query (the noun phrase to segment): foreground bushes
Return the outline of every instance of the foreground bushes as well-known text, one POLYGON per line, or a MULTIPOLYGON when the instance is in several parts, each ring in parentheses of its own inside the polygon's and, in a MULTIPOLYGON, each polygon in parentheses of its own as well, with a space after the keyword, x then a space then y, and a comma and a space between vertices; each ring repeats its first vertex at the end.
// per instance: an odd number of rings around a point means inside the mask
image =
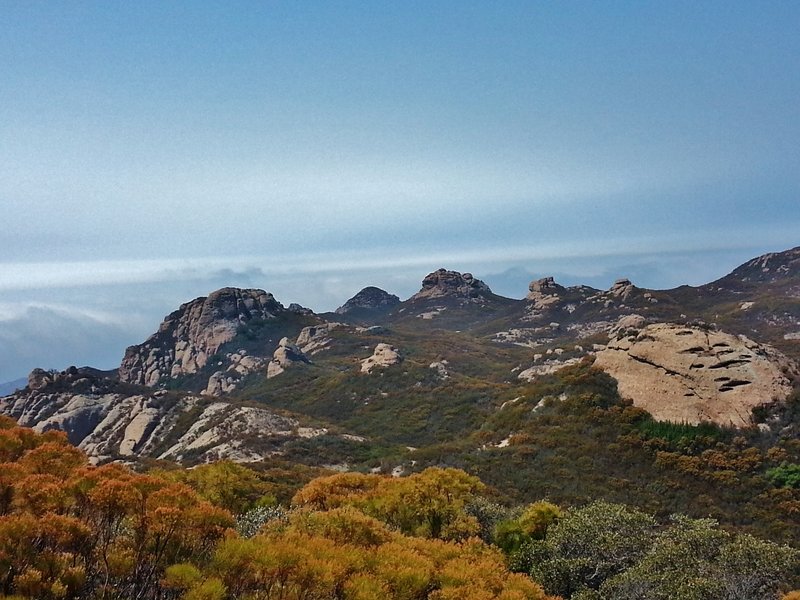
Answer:
POLYGON ((186 472, 135 473, 118 464, 91 468, 82 452, 69 445, 61 433, 38 434, 0 418, 0 597, 45 600, 66 599, 145 600, 304 599, 469 599, 542 600, 546 597, 540 586, 525 576, 508 572, 502 552, 471 536, 478 524, 462 507, 483 485, 462 471, 435 469, 404 479, 348 474, 314 480, 297 494, 294 511, 276 509, 253 473, 242 467, 223 464, 186 472), (237 522, 227 508, 243 512, 237 522))
POLYGON ((557 596, 579 600, 775 600, 788 589, 797 565, 795 550, 749 536, 724 532, 712 520, 675 517, 669 525, 659 524, 651 515, 625 506, 601 502, 566 510, 546 501, 514 509, 493 504, 484 497, 484 484, 461 470, 433 468, 402 478, 346 473, 313 479, 295 494, 290 508, 279 506, 256 472, 223 462, 189 471, 156 471, 142 475, 117 464, 95 467, 59 433, 38 434, 0 418, 0 598, 30 599, 179 600, 385 600, 555 600, 557 596))

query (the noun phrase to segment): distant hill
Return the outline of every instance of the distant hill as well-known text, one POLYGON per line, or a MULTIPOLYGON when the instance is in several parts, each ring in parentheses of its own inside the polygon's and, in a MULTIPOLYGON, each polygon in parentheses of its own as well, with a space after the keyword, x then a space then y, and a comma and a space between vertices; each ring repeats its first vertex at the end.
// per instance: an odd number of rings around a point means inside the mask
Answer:
POLYGON ((24 388, 27 384, 27 378, 21 378, 8 382, 0 383, 0 396, 8 395, 16 391, 16 390, 24 388))

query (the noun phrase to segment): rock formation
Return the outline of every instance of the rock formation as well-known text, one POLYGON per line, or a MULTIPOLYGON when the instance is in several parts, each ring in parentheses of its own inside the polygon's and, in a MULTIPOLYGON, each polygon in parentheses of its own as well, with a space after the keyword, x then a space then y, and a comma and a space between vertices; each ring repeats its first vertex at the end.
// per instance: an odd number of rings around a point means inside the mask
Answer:
POLYGON ((378 343, 375 348, 373 354, 369 357, 361 361, 361 373, 370 373, 376 367, 386 367, 398 364, 403 360, 397 348, 385 343, 378 343))
POLYGON ((194 374, 205 367, 209 359, 225 344, 234 339, 240 326, 254 320, 270 320, 287 311, 272 295, 262 290, 251 289, 223 288, 204 298, 198 298, 184 305, 166 317, 158 331, 142 344, 128 347, 119 370, 120 381, 149 386, 155 386, 169 379, 194 374))
POLYGON ((333 340, 330 336, 331 331, 343 325, 341 323, 329 322, 314 326, 310 326, 303 328, 297 338, 295 344, 304 355, 313 355, 329 347, 333 340))
POLYGON ((226 459, 242 462, 261 460, 265 456, 279 454, 281 445, 294 439, 326 434, 327 430, 301 427, 297 419, 277 414, 267 409, 244 406, 218 401, 212 402, 199 396, 160 390, 135 393, 131 386, 90 374, 83 370, 72 367, 58 374, 38 369, 30 374, 30 385, 26 389, 0 399, 0 413, 40 432, 52 429, 65 430, 71 442, 85 451, 93 463, 141 457, 197 462, 226 459), (168 447, 164 443, 167 439, 175 440, 168 447))
POLYGON ((267 371, 266 375, 268 379, 276 376, 282 373, 293 364, 300 362, 307 363, 309 362, 305 355, 293 344, 285 337, 280 340, 279 347, 275 350, 272 361, 267 366, 267 371))
POLYGON ((785 399, 791 391, 790 383, 782 371, 791 368, 787 359, 771 348, 754 342, 745 337, 684 325, 661 323, 641 327, 642 322, 626 316, 624 327, 617 327, 608 346, 597 353, 595 364, 617 379, 621 395, 651 413, 656 419, 695 424, 704 421, 740 427, 750 425, 751 410, 759 405, 785 399))
POLYGON ((388 309, 400 303, 400 299, 395 295, 389 293, 377 287, 370 286, 364 288, 346 302, 334 311, 338 314, 345 314, 359 310, 388 309))
POLYGON ((474 278, 471 273, 461 273, 447 270, 443 268, 429 274, 422 280, 422 289, 408 300, 412 301, 452 297, 464 299, 478 299, 492 294, 490 288, 482 281, 474 278))
POLYGON ((210 376, 207 387, 202 393, 206 395, 219 396, 231 392, 236 389, 237 385, 242 378, 263 368, 267 361, 263 358, 249 355, 246 350, 240 349, 238 352, 226 354, 225 358, 229 366, 226 370, 220 370, 215 372, 210 376))
POLYGON ((629 279, 623 278, 621 279, 617 279, 611 287, 608 293, 612 296, 620 298, 625 301, 636 288, 629 279))
POLYGON ((532 304, 534 309, 543 309, 552 304, 559 301, 561 293, 566 289, 554 281, 554 277, 546 277, 531 282, 529 286, 529 292, 525 299, 532 304))

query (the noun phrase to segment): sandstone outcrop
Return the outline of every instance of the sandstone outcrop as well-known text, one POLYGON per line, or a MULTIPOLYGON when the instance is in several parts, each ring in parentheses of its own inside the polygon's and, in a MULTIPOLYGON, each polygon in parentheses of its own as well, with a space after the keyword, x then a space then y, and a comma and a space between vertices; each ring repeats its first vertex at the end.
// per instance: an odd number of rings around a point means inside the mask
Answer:
POLYGON ((623 278, 621 279, 617 279, 611 287, 608 292, 612 296, 620 298, 625 301, 636 288, 629 279, 623 278))
POLYGON ((361 310, 388 309, 400 303, 400 298, 374 286, 370 286, 364 288, 346 302, 334 311, 338 314, 346 314, 355 311, 361 310))
POLYGON ((375 348, 373 354, 369 357, 361 361, 361 373, 370 373, 376 367, 386 367, 398 364, 403 360, 401 355, 398 349, 386 343, 378 343, 375 348))
POLYGON ((789 361, 775 350, 746 338, 703 328, 674 324, 660 323, 642 326, 642 322, 626 316, 625 327, 617 327, 607 348, 597 353, 595 364, 617 379, 621 396, 631 398, 635 405, 645 409, 659 420, 692 423, 710 421, 721 425, 741 427, 751 425, 751 412, 754 407, 786 398, 791 390, 790 382, 782 372, 791 369, 789 361))
POLYGON ((197 395, 160 391, 131 393, 131 386, 107 379, 96 377, 73 367, 59 374, 37 370, 32 373, 30 379, 34 386, 0 399, 0 414, 12 417, 21 425, 30 427, 40 432, 55 428, 65 431, 70 441, 85 451, 93 463, 141 457, 197 462, 227 459, 241 462, 260 460, 264 457, 280 453, 281 444, 299 438, 327 434, 327 430, 301 427, 297 419, 277 414, 265 408, 242 406, 222 401, 212 402, 197 395), (168 439, 176 440, 167 447, 164 442, 168 439))
POLYGON ((335 329, 343 325, 334 321, 317 325, 303 328, 297 338, 295 344, 304 355, 313 355, 329 347, 333 340, 329 334, 335 329))
POLYGON ((167 380, 197 373, 207 365, 209 359, 225 344, 233 340, 239 327, 254 320, 269 321, 288 311, 271 294, 256 289, 223 288, 204 298, 198 298, 184 305, 166 317, 158 331, 142 344, 128 347, 119 370, 120 381, 154 387, 167 380))
POLYGON ((267 362, 264 358, 249 355, 246 350, 240 349, 239 352, 226 354, 226 360, 229 365, 227 369, 214 372, 209 378, 207 388, 201 392, 205 395, 219 396, 234 391, 242 378, 252 373, 262 370, 267 362))
POLYGON ((275 351, 272 359, 267 366, 267 372, 266 374, 268 379, 276 376, 282 373, 294 363, 309 363, 307 357, 293 344, 285 337, 280 340, 278 348, 275 351))
POLYGON ((559 301, 561 295, 565 289, 564 287, 555 282, 554 277, 546 277, 531 282, 529 286, 529 292, 525 299, 531 304, 533 309, 540 310, 545 308, 559 301))
POLYGON ((519 372, 517 378, 527 381, 533 381, 539 376, 553 373, 567 366, 578 363, 582 359, 573 357, 564 360, 554 359, 550 359, 546 360, 540 364, 536 364, 526 369, 519 372))
POLYGON ((455 271, 449 271, 443 268, 429 274, 422 280, 422 289, 408 300, 412 301, 434 299, 449 297, 474 300, 493 294, 490 289, 484 282, 475 278, 469 273, 462 274, 455 271))

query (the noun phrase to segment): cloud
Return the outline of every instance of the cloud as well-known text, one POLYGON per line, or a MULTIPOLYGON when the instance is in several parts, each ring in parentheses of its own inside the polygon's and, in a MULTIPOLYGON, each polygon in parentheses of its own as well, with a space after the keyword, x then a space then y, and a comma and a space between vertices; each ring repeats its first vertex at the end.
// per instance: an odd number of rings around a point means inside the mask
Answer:
POLYGON ((20 377, 36 367, 63 369, 71 365, 90 365, 105 369, 117 367, 126 346, 130 344, 135 333, 125 320, 112 315, 79 309, 73 310, 67 307, 36 304, 25 306, 3 304, 0 308, 0 382, 20 377))

